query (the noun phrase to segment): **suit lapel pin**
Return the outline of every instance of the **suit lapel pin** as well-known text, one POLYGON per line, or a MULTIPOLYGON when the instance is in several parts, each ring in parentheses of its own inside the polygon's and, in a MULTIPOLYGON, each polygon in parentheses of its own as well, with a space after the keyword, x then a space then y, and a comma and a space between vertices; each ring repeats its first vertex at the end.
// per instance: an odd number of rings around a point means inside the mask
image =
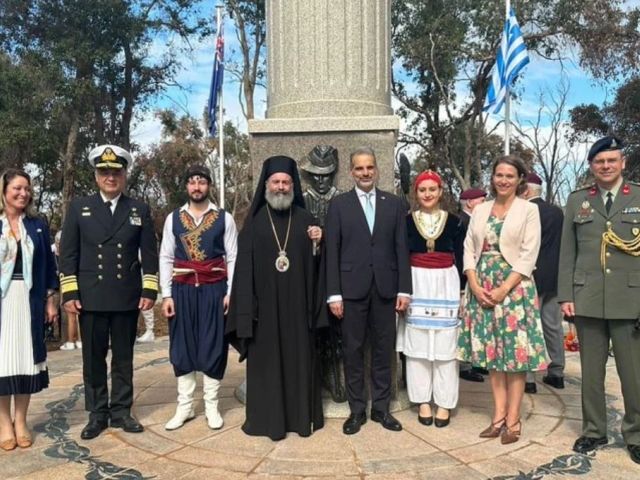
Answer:
POLYGON ((37 233, 41 233, 42 231, 42 229, 41 228, 37 228, 37 233))
POLYGON ((632 228, 632 233, 634 237, 637 237, 640 232, 640 228, 632 228))
POLYGON ((387 198, 385 196, 381 196, 380 198, 381 200, 385 200, 387 198))

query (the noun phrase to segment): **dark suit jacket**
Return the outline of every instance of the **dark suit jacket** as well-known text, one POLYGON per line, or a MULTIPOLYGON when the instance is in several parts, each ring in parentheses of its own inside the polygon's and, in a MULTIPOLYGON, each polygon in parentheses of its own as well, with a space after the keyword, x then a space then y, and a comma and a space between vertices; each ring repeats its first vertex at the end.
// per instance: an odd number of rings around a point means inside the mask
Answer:
POLYGON ((84 311, 121 311, 136 310, 141 296, 156 300, 158 288, 157 274, 158 270, 157 245, 149 207, 144 203, 123 195, 119 199, 113 217, 99 194, 80 198, 72 201, 67 212, 62 232, 60 259, 61 289, 63 302, 73 299, 80 299, 84 311), (141 268, 145 275, 143 280, 141 268))
POLYGON ((374 281, 382 298, 395 298, 399 292, 411 294, 412 289, 406 226, 406 209, 401 199, 390 193, 376 189, 376 209, 373 235, 369 230, 364 212, 355 189, 331 199, 326 219, 327 296, 340 295, 347 300, 356 300, 364 298, 369 292, 374 281))
POLYGON ((540 198, 535 198, 530 201, 536 204, 539 209, 541 225, 541 242, 540 253, 537 260, 534 275, 538 294, 552 295, 556 295, 558 283, 558 269, 562 231, 563 219, 563 214, 560 208, 547 202, 540 198))

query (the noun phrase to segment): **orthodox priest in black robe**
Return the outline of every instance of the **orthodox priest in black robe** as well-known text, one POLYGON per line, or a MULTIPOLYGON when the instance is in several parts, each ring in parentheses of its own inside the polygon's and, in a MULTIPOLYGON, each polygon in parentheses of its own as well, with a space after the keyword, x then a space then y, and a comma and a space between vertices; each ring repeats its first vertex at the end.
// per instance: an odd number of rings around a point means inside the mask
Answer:
POLYGON ((279 156, 267 159, 264 163, 251 208, 238 240, 238 253, 226 331, 243 358, 247 358, 246 420, 241 429, 249 435, 267 436, 273 440, 283 439, 288 432, 295 432, 302 436, 307 436, 324 425, 322 409, 319 372, 315 352, 316 307, 320 308, 317 301, 317 251, 322 232, 305 208, 296 162, 291 158, 279 156))

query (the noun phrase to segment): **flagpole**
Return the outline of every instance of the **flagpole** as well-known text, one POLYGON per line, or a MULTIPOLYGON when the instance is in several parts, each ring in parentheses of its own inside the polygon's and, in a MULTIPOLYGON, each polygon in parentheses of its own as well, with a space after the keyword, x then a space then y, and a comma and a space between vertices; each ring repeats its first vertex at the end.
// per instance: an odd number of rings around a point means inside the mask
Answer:
MULTIPOLYGON (((508 81, 506 86, 505 107, 505 113, 504 154, 509 156, 510 152, 510 132, 511 128, 510 119, 510 86, 508 81)), ((505 21, 507 21, 509 17, 511 6, 510 0, 506 0, 505 5, 505 21)))
MULTIPOLYGON (((218 107, 219 111, 218 130, 219 146, 218 150, 219 168, 219 200, 220 208, 225 208, 225 184, 224 161, 224 128, 223 111, 224 113, 223 104, 223 90, 222 86, 219 90, 219 98, 218 107)), ((224 5, 216 5, 217 31, 219 32, 222 27, 224 5)))

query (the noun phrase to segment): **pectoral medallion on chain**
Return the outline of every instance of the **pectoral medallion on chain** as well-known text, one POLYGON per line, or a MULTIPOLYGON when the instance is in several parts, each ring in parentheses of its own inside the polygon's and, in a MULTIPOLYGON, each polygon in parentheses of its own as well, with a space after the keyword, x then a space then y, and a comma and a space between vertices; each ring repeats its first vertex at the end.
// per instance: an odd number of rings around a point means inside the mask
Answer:
POLYGON ((287 272, 290 266, 290 262, 287 256, 286 255, 286 251, 280 251, 278 256, 276 260, 275 261, 275 266, 276 270, 282 273, 287 272))

